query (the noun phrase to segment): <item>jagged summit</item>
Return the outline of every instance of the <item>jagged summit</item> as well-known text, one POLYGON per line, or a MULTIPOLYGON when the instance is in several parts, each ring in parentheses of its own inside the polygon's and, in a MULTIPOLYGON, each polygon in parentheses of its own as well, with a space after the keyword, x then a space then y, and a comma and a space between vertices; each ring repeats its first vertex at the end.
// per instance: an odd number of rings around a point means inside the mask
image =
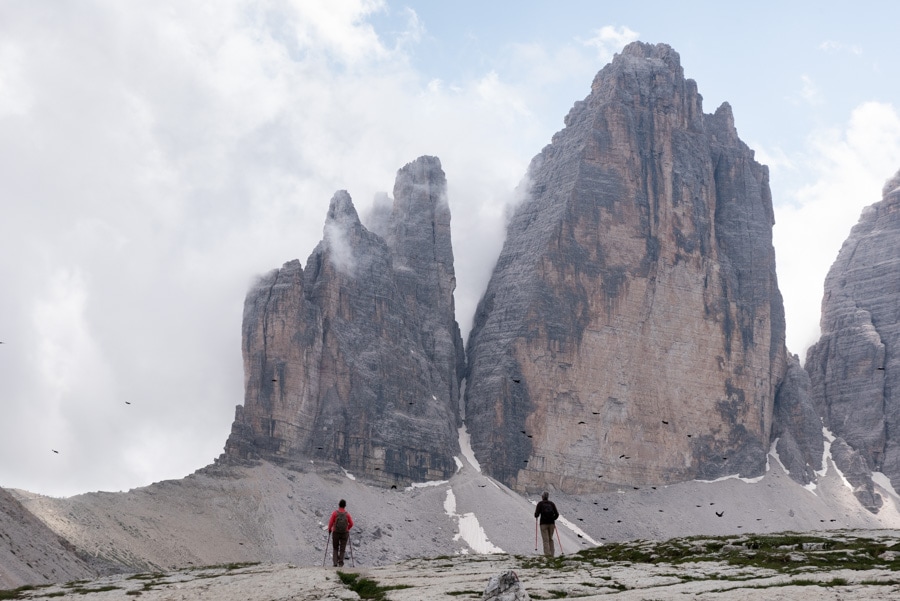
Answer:
POLYGON ((399 171, 392 212, 382 216, 383 236, 368 230, 360 221, 348 192, 338 191, 330 203, 322 240, 310 256, 304 269, 294 260, 264 277, 248 294, 244 309, 243 344, 246 385, 244 406, 239 406, 223 459, 266 459, 284 464, 311 459, 332 462, 354 474, 387 485, 446 478, 456 470, 458 377, 463 363, 462 343, 453 312, 454 278, 445 177, 437 159, 426 156, 399 171))
POLYGON ((764 471, 772 426, 775 393, 787 369, 782 301, 777 285, 771 230, 774 219, 766 168, 753 160, 753 152, 738 139, 729 105, 724 105, 713 115, 704 114, 696 83, 684 77, 678 54, 670 46, 631 43, 596 75, 589 97, 575 104, 551 142, 531 163, 525 185, 527 193, 508 226, 506 242, 476 314, 468 345, 466 409, 475 455, 489 473, 519 490, 534 491, 550 486, 569 492, 599 491, 612 485, 659 483, 730 475, 757 476, 764 471))
POLYGON ((357 212, 350 195, 346 190, 338 190, 331 199, 326 219, 328 221, 336 221, 340 222, 347 221, 351 223, 359 223, 359 218, 357 212))

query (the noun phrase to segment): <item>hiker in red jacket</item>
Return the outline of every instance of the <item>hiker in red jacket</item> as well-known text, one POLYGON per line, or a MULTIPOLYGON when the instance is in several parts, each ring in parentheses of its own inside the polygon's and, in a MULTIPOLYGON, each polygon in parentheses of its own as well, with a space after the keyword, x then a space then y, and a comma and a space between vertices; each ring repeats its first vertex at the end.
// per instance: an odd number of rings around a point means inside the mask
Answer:
POLYGON ((328 530, 331 534, 333 547, 333 567, 342 567, 344 564, 344 556, 347 543, 349 539, 349 531, 353 525, 353 521, 351 515, 346 510, 346 501, 342 498, 339 502, 339 508, 332 513, 328 526, 328 530))

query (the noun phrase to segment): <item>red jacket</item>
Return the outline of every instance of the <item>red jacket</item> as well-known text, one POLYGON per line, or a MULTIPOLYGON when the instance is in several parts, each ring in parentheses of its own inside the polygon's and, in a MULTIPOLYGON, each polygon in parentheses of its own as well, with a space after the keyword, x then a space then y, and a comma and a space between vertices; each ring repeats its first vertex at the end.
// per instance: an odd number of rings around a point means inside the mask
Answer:
POLYGON ((353 526, 353 521, 351 515, 344 509, 338 509, 333 512, 330 518, 328 526, 328 533, 333 531, 338 512, 342 512, 346 513, 347 517, 348 525, 348 532, 353 526))

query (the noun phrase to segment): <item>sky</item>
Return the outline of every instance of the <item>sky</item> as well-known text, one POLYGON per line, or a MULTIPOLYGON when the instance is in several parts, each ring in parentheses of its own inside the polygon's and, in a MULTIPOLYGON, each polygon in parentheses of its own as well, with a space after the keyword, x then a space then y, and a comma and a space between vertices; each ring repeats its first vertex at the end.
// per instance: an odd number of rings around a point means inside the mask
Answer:
POLYGON ((900 83, 896 34, 900 2, 755 2, 740 8, 718 2, 517 1, 247 0, 0 0, 0 454, 0 485, 60 497, 96 490, 119 491, 185 476, 220 456, 243 391, 241 320, 245 294, 256 278, 292 259, 305 260, 321 239, 329 199, 345 188, 363 216, 378 192, 391 192, 396 170, 423 154, 439 156, 447 176, 457 280, 456 307, 464 336, 503 242, 505 218, 530 159, 548 143, 574 102, 587 96, 593 77, 627 42, 668 43, 679 53, 686 77, 696 80, 707 114, 729 101, 739 135, 770 168, 778 281, 785 301, 788 350, 802 357, 816 339, 824 276, 863 208, 881 199, 881 187, 900 167, 900 83))

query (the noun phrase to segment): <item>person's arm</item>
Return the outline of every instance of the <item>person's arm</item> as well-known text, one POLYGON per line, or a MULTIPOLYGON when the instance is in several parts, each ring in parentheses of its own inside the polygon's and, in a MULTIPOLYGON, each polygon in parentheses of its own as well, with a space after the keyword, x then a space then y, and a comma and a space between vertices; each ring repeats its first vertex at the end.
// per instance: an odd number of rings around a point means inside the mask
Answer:
POLYGON ((555 504, 552 505, 553 509, 554 517, 553 519, 554 521, 559 518, 559 514, 555 504))
POLYGON ((353 526, 353 521, 352 516, 348 513, 350 512, 346 512, 347 516, 348 524, 348 532, 353 526))
POLYGON ((335 523, 337 511, 333 512, 330 518, 328 525, 328 532, 332 532, 335 523))

